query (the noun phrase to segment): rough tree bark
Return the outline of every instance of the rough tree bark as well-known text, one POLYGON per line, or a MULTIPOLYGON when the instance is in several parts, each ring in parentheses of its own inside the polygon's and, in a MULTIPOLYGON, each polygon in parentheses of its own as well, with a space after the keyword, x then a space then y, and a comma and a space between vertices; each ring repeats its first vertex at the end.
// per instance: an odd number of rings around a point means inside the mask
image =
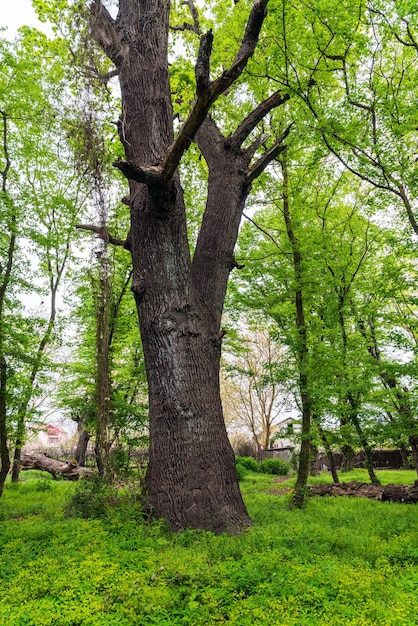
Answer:
POLYGON ((243 141, 270 110, 284 101, 280 94, 274 94, 249 115, 233 136, 225 139, 215 129, 207 115, 212 104, 240 75, 254 51, 266 12, 267 0, 255 0, 241 45, 231 66, 215 80, 210 79, 210 57, 213 37, 211 32, 202 36, 196 67, 196 97, 189 115, 175 139, 168 70, 167 49, 169 22, 169 0, 124 0, 119 2, 118 17, 113 19, 100 1, 96 0, 91 5, 92 35, 118 69, 122 105, 119 132, 127 160, 115 163, 129 180, 130 194, 131 229, 125 245, 131 250, 133 265, 132 287, 138 312, 149 388, 150 456, 147 479, 149 505, 175 529, 196 528, 236 532, 251 523, 239 491, 233 453, 226 434, 220 398, 219 374, 222 333, 220 323, 228 276, 233 266, 233 253, 244 203, 252 182, 280 150, 281 138, 253 165, 251 159, 255 152, 241 150, 243 141), (207 205, 193 261, 190 257, 183 194, 176 167, 198 131, 209 167, 209 188, 207 205), (223 155, 225 168, 221 171, 211 159, 211 148, 223 155), (217 145, 210 144, 215 132, 219 141, 217 145), (231 156, 227 157, 228 139, 231 156))
POLYGON ((48 457, 44 454, 26 453, 22 453, 21 458, 21 468, 19 469, 26 470, 32 469, 49 472, 54 478, 61 476, 66 479, 74 481, 78 480, 82 476, 89 476, 92 474, 92 470, 88 468, 78 466, 77 461, 74 459, 68 462, 61 461, 48 457))

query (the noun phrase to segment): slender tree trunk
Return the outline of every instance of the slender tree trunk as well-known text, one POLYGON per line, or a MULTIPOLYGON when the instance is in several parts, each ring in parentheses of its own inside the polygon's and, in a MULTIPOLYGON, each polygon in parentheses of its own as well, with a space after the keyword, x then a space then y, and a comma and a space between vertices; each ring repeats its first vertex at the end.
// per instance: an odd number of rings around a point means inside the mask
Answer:
MULTIPOLYGON (((399 383, 395 377, 390 375, 384 370, 380 369, 380 376, 384 387, 388 390, 392 390, 394 394, 392 397, 392 403, 399 416, 407 426, 414 425, 415 421, 412 414, 412 409, 407 389, 402 389, 399 383)), ((382 367, 382 361, 381 354, 377 339, 373 320, 369 320, 368 325, 368 332, 363 320, 359 320, 358 324, 360 331, 368 344, 368 349, 369 353, 379 366, 382 367)), ((418 437, 412 436, 407 437, 411 448, 414 467, 418 476, 418 437)), ((407 468, 409 465, 406 455, 406 450, 404 444, 400 444, 400 448, 404 466, 406 459, 407 468)), ((391 412, 387 412, 389 419, 394 422, 391 412)))
POLYGON ((300 452, 297 479, 291 505, 301 509, 304 505, 307 494, 307 483, 309 475, 311 447, 311 398, 309 392, 309 384, 307 368, 308 349, 307 336, 302 287, 302 258, 297 238, 294 231, 290 213, 289 198, 289 189, 288 174, 285 156, 281 161, 283 177, 283 211, 287 233, 292 249, 295 283, 295 321, 297 332, 297 344, 296 348, 299 374, 299 386, 302 410, 301 447, 300 452))
POLYGON ((97 411, 96 420, 95 455, 99 475, 107 480, 109 476, 109 417, 111 398, 111 388, 109 376, 109 331, 110 297, 111 293, 108 262, 106 246, 105 245, 100 256, 99 273, 99 288, 96 297, 96 394, 96 407, 97 411))
POLYGON ((339 479, 335 461, 334 455, 332 451, 326 435, 324 431, 321 426, 317 423, 318 430, 321 440, 322 444, 323 444, 328 461, 330 470, 333 480, 334 484, 339 484, 339 479))
POLYGON ((14 450, 12 466, 12 474, 11 478, 13 484, 19 482, 19 478, 21 463, 22 448, 24 444, 24 438, 26 429, 24 420, 20 420, 18 426, 15 442, 15 446, 14 450))
POLYGON ((10 467, 10 456, 8 446, 7 421, 6 400, 7 364, 1 349, 1 341, 0 343, 0 498, 3 492, 4 486, 10 467))
MULTIPOLYGON (((9 241, 7 253, 7 263, 5 268, 3 268, 0 285, 0 498, 3 492, 5 483, 10 467, 10 454, 8 444, 7 403, 7 364, 5 350, 5 327, 4 323, 5 313, 5 297, 10 281, 14 260, 16 241, 17 224, 15 211, 12 211, 10 220, 9 237, 9 241)), ((2 182, 1 189, 2 199, 6 203, 12 203, 8 195, 7 187, 8 175, 11 165, 8 143, 8 122, 7 115, 4 111, 0 111, 2 122, 2 144, 5 163, 4 168, 1 172, 1 178, 2 182)))
POLYGON ((418 436, 409 436, 409 441, 411 448, 412 457, 413 463, 415 470, 418 475, 418 436))
POLYGON ((365 435, 360 423, 357 412, 357 404, 355 400, 352 396, 352 394, 348 394, 348 399, 350 403, 351 407, 350 414, 350 420, 354 427, 356 431, 360 442, 364 450, 365 454, 365 466, 368 472, 371 482, 376 485, 380 485, 380 482, 376 475, 373 467, 372 456, 372 449, 368 442, 366 435, 365 435))
POLYGON ((318 449, 316 445, 311 444, 310 455, 310 475, 313 476, 317 476, 319 473, 317 465, 318 461, 318 449))

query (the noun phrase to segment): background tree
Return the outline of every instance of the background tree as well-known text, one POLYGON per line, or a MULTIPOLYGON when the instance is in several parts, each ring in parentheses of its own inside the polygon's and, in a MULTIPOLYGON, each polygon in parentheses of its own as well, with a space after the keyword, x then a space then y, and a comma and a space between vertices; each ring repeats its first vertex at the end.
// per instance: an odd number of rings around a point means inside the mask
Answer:
POLYGON ((284 357, 283 348, 275 343, 267 330, 250 329, 250 333, 239 337, 239 354, 231 354, 227 347, 224 365, 223 392, 222 397, 226 424, 249 432, 258 450, 265 450, 269 448, 277 424, 282 417, 282 412, 287 403, 288 391, 285 386, 285 381, 278 378, 278 372, 283 366, 284 357))
POLYGON ((86 190, 74 168, 74 155, 60 116, 65 97, 69 97, 62 73, 62 62, 65 49, 57 42, 53 44, 37 31, 24 29, 15 44, 1 41, 2 68, 0 79, 0 92, 3 128, 3 154, 2 239, 0 326, 2 398, 1 402, 2 442, 2 480, 4 480, 7 466, 6 437, 15 442, 14 481, 18 478, 21 448, 24 442, 26 421, 33 416, 33 399, 51 362, 48 354, 56 339, 57 304, 58 290, 70 257, 75 217, 85 201, 86 190), (43 306, 29 308, 24 306, 23 296, 34 298, 43 306))

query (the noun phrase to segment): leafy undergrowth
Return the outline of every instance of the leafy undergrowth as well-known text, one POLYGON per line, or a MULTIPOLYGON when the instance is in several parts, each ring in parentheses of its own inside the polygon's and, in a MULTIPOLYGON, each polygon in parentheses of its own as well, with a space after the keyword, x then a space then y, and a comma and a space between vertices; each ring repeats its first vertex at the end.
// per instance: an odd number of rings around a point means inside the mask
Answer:
MULTIPOLYGON (((260 626, 349 625, 410 626, 418 623, 418 510, 416 506, 349 498, 312 498, 304 511, 287 510, 289 496, 274 495, 278 477, 251 473, 240 483, 255 526, 238 537, 195 531, 173 534, 160 522, 145 524, 135 503, 130 507, 126 500, 116 510, 108 509, 104 517, 91 520, 64 517, 64 509, 75 484, 52 481, 33 472, 21 485, 7 485, 0 506, 0 624, 11 626, 163 625, 167 626, 184 625, 197 626, 223 624, 260 626)), ((412 482, 415 477, 403 472, 381 472, 382 482, 412 482)), ((343 478, 352 481, 352 474, 343 478)))

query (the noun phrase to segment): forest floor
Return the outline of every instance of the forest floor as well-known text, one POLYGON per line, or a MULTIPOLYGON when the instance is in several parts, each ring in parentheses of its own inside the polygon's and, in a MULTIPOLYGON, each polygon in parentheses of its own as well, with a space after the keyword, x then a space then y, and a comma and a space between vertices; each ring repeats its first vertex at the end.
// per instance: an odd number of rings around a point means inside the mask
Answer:
MULTIPOLYGON (((216 535, 203 531, 170 532, 162 522, 144 522, 132 487, 126 487, 124 497, 117 501, 109 493, 101 499, 86 491, 77 492, 78 510, 91 518, 68 517, 68 501, 80 487, 73 483, 52 480, 49 475, 31 471, 22 474, 22 482, 16 485, 7 484, 0 506, 0 625, 11 626, 148 626, 204 625, 229 624, 236 626, 361 626, 418 626, 418 505, 375 501, 362 498, 311 497, 305 510, 288 510, 294 478, 285 480, 269 475, 249 473, 240 484, 254 525, 240 536, 216 535)), ((382 483, 412 484, 416 477, 414 472, 382 470, 378 473, 382 483)), ((364 469, 342 475, 343 480, 367 481, 364 469)), ((312 483, 331 481, 328 473, 311 479, 312 483)))

